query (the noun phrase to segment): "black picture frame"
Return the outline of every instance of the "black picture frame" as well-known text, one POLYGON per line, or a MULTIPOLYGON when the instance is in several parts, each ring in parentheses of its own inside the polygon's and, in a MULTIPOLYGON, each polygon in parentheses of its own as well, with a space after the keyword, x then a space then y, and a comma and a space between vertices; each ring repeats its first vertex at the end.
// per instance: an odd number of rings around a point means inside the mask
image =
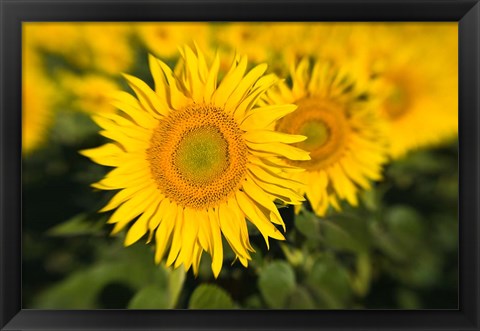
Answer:
POLYGON ((269 1, 239 0, 224 1, 216 0, 112 1, 0 0, 1 26, 1 39, 0 181, 0 330, 176 330, 230 330, 372 329, 480 330, 479 300, 480 296, 479 275, 480 257, 479 197, 480 81, 480 5, 478 1, 468 0, 375 1, 332 0, 328 1, 286 0, 269 1), (21 23, 28 21, 455 21, 459 22, 459 274, 459 310, 322 310, 312 311, 292 310, 102 310, 80 311, 52 310, 24 310, 21 305, 21 46, 21 23))

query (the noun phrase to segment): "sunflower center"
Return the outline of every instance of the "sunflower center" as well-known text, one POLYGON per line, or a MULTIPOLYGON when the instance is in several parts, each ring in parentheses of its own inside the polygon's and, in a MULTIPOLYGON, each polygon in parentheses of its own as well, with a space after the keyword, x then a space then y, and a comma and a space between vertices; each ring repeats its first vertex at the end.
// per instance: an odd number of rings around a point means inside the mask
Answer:
POLYGON ((307 161, 292 161, 291 163, 305 168, 308 170, 318 170, 323 169, 334 162, 339 159, 344 151, 346 139, 349 129, 346 117, 345 110, 336 103, 317 97, 312 97, 299 100, 296 103, 298 107, 296 111, 288 115, 279 121, 276 128, 280 131, 292 134, 298 134, 307 136, 306 140, 297 144, 297 147, 301 148, 310 152, 311 160, 307 161))
POLYGON ((328 127, 324 122, 320 121, 310 121, 312 122, 307 122, 303 124, 299 131, 300 134, 305 136, 308 138, 304 141, 303 145, 310 150, 313 150, 322 146, 327 142, 330 134, 330 131, 328 127))
POLYGON ((223 201, 227 200, 235 191, 239 189, 246 173, 247 155, 247 148, 242 136, 242 132, 233 118, 222 109, 211 105, 199 104, 194 103, 181 110, 172 112, 169 116, 162 120, 154 130, 147 153, 147 158, 150 164, 152 176, 161 192, 169 199, 184 207, 200 209, 214 206, 223 201))
POLYGON ((389 83, 386 83, 388 89, 386 95, 384 102, 384 110, 388 118, 392 120, 397 119, 401 117, 407 113, 411 107, 410 91, 410 87, 411 83, 407 79, 406 77, 399 76, 395 76, 389 78, 389 83))
POLYGON ((182 176, 189 181, 196 184, 206 184, 213 181, 228 165, 228 143, 224 138, 220 131, 214 126, 198 127, 185 134, 183 140, 179 143, 178 148, 174 157, 174 163, 182 176))
POLYGON ((168 39, 168 31, 167 33, 166 29, 160 28, 155 31, 155 34, 159 39, 164 40, 168 39))

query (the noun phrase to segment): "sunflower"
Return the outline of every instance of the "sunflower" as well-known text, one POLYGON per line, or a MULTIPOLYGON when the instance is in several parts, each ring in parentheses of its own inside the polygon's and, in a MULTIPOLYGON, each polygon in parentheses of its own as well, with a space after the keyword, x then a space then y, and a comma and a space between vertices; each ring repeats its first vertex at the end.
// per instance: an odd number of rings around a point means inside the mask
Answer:
POLYGON ((271 27, 265 24, 248 22, 250 23, 223 23, 214 25, 213 34, 216 42, 221 46, 220 49, 224 49, 226 54, 234 50, 242 50, 243 53, 247 55, 250 60, 255 63, 259 63, 266 62, 269 58, 271 52, 265 32, 271 27), (264 47, 258 46, 263 45, 264 47))
POLYGON ((83 68, 89 65, 91 61, 89 52, 85 44, 81 29, 79 27, 80 23, 62 22, 27 22, 22 25, 22 30, 25 41, 44 52, 61 56, 65 58, 69 63, 83 68))
POLYGON ((330 57, 329 50, 330 41, 334 40, 340 45, 345 38, 345 31, 338 27, 338 23, 325 23, 311 22, 307 23, 289 22, 281 23, 269 23, 269 28, 264 29, 265 31, 264 35, 267 40, 266 44, 270 47, 275 55, 269 58, 277 62, 276 70, 283 76, 289 74, 289 67, 282 64, 295 62, 306 56, 310 56, 318 54, 319 45, 321 45, 322 58, 330 57))
POLYGON ((348 23, 336 23, 331 25, 332 29, 322 41, 322 57, 330 59, 338 65, 347 66, 352 70, 356 81, 369 84, 372 92, 379 100, 378 106, 387 123, 387 132, 389 139, 389 153, 392 158, 400 158, 412 150, 438 145, 455 139, 458 129, 458 29, 457 23, 394 23, 382 24, 348 23))
POLYGON ((305 57, 298 65, 291 70, 292 88, 283 83, 276 89, 269 91, 265 99, 267 104, 284 103, 294 103, 298 105, 297 110, 276 122, 276 130, 290 134, 304 135, 308 137, 305 141, 297 143, 297 147, 310 151, 311 160, 307 161, 287 160, 288 165, 304 167, 307 171, 299 173, 291 173, 291 179, 306 184, 301 194, 306 194, 314 211, 321 216, 325 215, 329 206, 340 209, 339 200, 345 200, 355 207, 358 203, 357 192, 361 189, 370 189, 370 180, 381 180, 382 166, 387 161, 384 130, 385 125, 375 108, 373 101, 369 100, 365 90, 355 84, 347 73, 338 69, 327 61, 317 61, 311 70, 310 61, 305 57))
POLYGON ((394 26, 394 28, 381 30, 372 36, 373 40, 383 39, 385 47, 378 52, 381 43, 370 45, 370 53, 372 57, 370 65, 375 76, 376 93, 381 97, 382 101, 380 105, 382 113, 389 123, 390 153, 393 158, 401 157, 411 150, 437 145, 455 138, 458 130, 458 61, 457 28, 455 24, 415 25, 407 27, 394 26), (393 44, 402 44, 401 48, 389 46, 393 44))
POLYGON ((96 74, 88 74, 81 76, 77 76, 68 72, 62 72, 59 76, 60 85, 73 100, 69 101, 70 105, 82 111, 89 113, 115 113, 116 109, 111 103, 110 96, 111 94, 119 89, 118 84, 113 80, 105 76, 96 74))
POLYGON ((85 46, 88 50, 91 56, 91 65, 95 68, 103 72, 110 74, 115 74, 129 69, 134 61, 134 56, 132 48, 129 44, 133 30, 129 23, 121 23, 99 22, 97 23, 90 22, 86 23, 79 23, 77 28, 81 31, 85 46))
POLYGON ((154 91, 141 80, 130 75, 124 75, 137 98, 125 92, 117 93, 115 104, 125 116, 103 114, 92 118, 104 129, 101 134, 115 141, 81 153, 98 163, 115 168, 92 187, 103 190, 120 190, 101 211, 115 210, 108 222, 114 224, 113 233, 117 233, 133 222, 126 235, 125 246, 131 245, 148 233, 148 241, 155 239, 155 260, 158 264, 166 255, 166 265, 177 267, 183 264, 187 270, 192 266, 196 275, 203 250, 212 256, 212 269, 216 278, 220 272, 223 261, 222 234, 241 263, 246 267, 253 249, 249 241, 246 219, 259 229, 269 247, 269 238, 285 240, 274 224, 286 227, 273 201, 277 200, 289 204, 301 204, 303 198, 295 192, 302 185, 288 178, 286 174, 299 169, 282 163, 283 158, 293 161, 309 160, 309 153, 288 144, 301 142, 307 137, 276 132, 268 129, 272 123, 295 110, 295 105, 287 104, 258 107, 257 101, 278 79, 273 75, 264 75, 267 65, 261 64, 246 73, 247 57, 237 57, 221 82, 217 86, 217 77, 220 60, 218 54, 209 67, 203 53, 185 46, 181 51, 182 70, 176 76, 167 65, 151 55, 148 59, 155 86, 154 91))
POLYGON ((189 44, 195 41, 201 48, 208 47, 210 34, 210 29, 209 24, 197 22, 147 22, 136 25, 136 30, 140 39, 148 49, 152 53, 159 57, 172 58, 176 56, 178 52, 178 44, 189 44))

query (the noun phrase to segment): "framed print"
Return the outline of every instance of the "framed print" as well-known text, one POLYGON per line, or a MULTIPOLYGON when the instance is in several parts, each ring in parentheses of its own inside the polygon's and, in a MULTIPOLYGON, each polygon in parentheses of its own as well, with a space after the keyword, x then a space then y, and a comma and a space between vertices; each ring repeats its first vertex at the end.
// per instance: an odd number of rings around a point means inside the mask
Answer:
POLYGON ((480 6, 477 1, 302 1, 262 2, 155 1, 2 1, 1 53, 1 220, 0 330, 101 329, 149 330, 180 329, 424 329, 479 330, 479 230, 478 223, 480 6))

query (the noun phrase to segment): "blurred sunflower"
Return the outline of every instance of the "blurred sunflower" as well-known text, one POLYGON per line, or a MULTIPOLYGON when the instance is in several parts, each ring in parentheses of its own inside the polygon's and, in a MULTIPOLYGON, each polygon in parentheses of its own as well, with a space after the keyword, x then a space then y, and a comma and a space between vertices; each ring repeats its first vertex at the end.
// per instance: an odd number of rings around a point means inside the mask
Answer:
POLYGON ((268 46, 268 41, 266 31, 269 31, 268 26, 260 23, 233 23, 215 24, 213 31, 214 37, 222 50, 225 50, 225 53, 230 53, 233 51, 242 51, 242 53, 248 56, 249 60, 255 63, 261 63, 267 61, 271 52, 270 48, 268 46))
POLYGON ((197 23, 193 22, 189 23, 173 22, 166 23, 152 22, 140 23, 136 26, 136 32, 149 51, 159 57, 172 58, 176 56, 178 52, 178 45, 185 44, 191 44, 194 42, 203 49, 208 48, 210 33, 210 28, 208 24, 204 23, 197 23))
POLYGON ((447 23, 431 25, 408 23, 410 24, 368 25, 362 25, 351 30, 348 49, 341 60, 364 68, 369 74, 372 81, 373 91, 381 101, 379 105, 382 114, 388 123, 388 132, 390 143, 390 155, 394 158, 401 157, 411 150, 436 145, 455 137, 458 131, 458 40, 456 23, 447 23), (442 53, 437 51, 443 49, 442 53))
POLYGON ((56 100, 56 96, 55 89, 51 81, 49 81, 41 70, 41 62, 36 52, 28 45, 24 45, 23 55, 22 76, 22 153, 27 154, 40 147, 47 137, 49 127, 53 121, 52 111, 56 100))
POLYGON ((399 52, 388 52, 378 65, 378 75, 377 92, 383 99, 381 106, 383 113, 390 125, 391 155, 395 158, 401 157, 410 150, 425 147, 433 146, 455 137, 458 131, 458 80, 457 29, 452 24, 450 29, 441 30, 437 28, 435 32, 428 34, 429 38, 417 37, 404 44, 399 52), (444 52, 437 51, 444 48, 444 52))
POLYGON ((73 102, 69 100, 69 106, 73 106, 84 112, 91 113, 113 113, 117 110, 111 103, 111 94, 119 89, 118 84, 113 80, 104 76, 96 74, 89 74, 82 76, 76 76, 68 72, 62 72, 59 77, 60 86, 64 89, 67 94, 73 98, 73 102))
POLYGON ((53 54, 61 56, 70 64, 81 67, 87 67, 91 62, 91 57, 88 46, 82 34, 81 23, 63 22, 29 22, 22 24, 23 40, 29 43, 34 47, 48 54, 53 54))
POLYGON ((132 48, 129 44, 131 35, 133 29, 129 23, 114 23, 100 22, 96 23, 90 22, 80 24, 80 30, 91 55, 91 65, 95 68, 109 74, 116 74, 125 71, 130 68, 134 61, 134 56, 132 48))
POLYGON ((272 123, 295 110, 296 106, 289 104, 256 107, 257 100, 278 80, 273 74, 264 76, 267 66, 263 64, 255 67, 247 73, 247 57, 238 57, 217 87, 217 77, 220 60, 218 54, 209 68, 202 52, 185 47, 181 51, 182 70, 176 76, 167 65, 152 56, 148 57, 155 84, 155 92, 137 77, 124 75, 138 98, 122 91, 117 94, 115 104, 125 115, 94 116, 94 120, 104 129, 101 134, 115 141, 81 153, 98 163, 116 168, 92 187, 104 190, 120 190, 101 211, 116 210, 107 222, 115 225, 113 233, 118 232, 131 222, 135 222, 126 234, 125 245, 132 245, 149 231, 149 242, 155 234, 156 247, 155 260, 158 264, 168 251, 166 265, 177 267, 183 263, 187 271, 192 265, 196 274, 204 250, 212 256, 212 271, 217 278, 223 263, 222 233, 242 265, 247 266, 252 248, 249 242, 246 218, 261 232, 268 246, 268 237, 284 241, 283 234, 272 224, 285 225, 273 201, 277 199, 290 204, 300 204, 303 198, 295 192, 302 185, 287 178, 286 172, 299 170, 280 162, 281 158, 297 161, 309 159, 308 153, 289 144, 303 141, 306 137, 275 132, 268 129, 272 123))
POLYGON ((319 53, 319 45, 321 45, 322 58, 326 57, 326 51, 325 47, 327 40, 333 40, 340 37, 332 27, 333 23, 309 23, 309 24, 294 22, 285 22, 281 23, 269 23, 269 28, 264 27, 264 35, 265 43, 273 54, 269 59, 275 67, 276 72, 284 76, 289 74, 289 67, 284 65, 286 63, 294 63, 306 56, 311 56, 319 53))
POLYGON ((296 103, 299 109, 276 122, 276 129, 281 132, 308 136, 306 140, 295 145, 310 152, 311 161, 287 161, 291 165, 304 167, 307 171, 300 173, 292 173, 292 178, 305 184, 304 191, 311 204, 314 211, 322 217, 330 206, 340 210, 339 199, 348 201, 353 206, 358 205, 357 194, 360 188, 370 189, 370 180, 378 180, 382 178, 382 166, 387 161, 384 129, 385 123, 378 114, 373 102, 367 99, 364 86, 357 86, 348 74, 334 67, 328 62, 317 61, 311 70, 309 59, 305 58, 291 70, 292 88, 283 83, 268 93, 266 99, 268 104, 285 103, 296 103))

